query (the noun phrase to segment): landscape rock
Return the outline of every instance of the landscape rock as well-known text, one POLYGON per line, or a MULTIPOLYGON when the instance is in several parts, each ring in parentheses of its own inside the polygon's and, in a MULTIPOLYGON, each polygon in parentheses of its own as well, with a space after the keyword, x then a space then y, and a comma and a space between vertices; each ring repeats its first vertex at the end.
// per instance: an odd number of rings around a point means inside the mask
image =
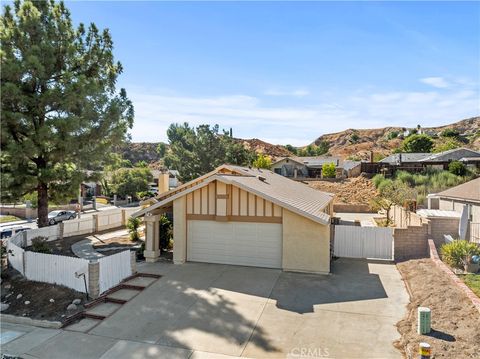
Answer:
POLYGON ((67 310, 70 311, 76 310, 77 309, 77 305, 76 305, 72 303, 73 304, 70 304, 67 306, 67 310))
POLYGON ((79 305, 81 303, 81 299, 74 299, 72 302, 72 304, 79 305))
POLYGON ((8 283, 4 285, 5 290, 6 289, 10 289, 11 288, 11 284, 8 283))
POLYGON ((29 305, 31 302, 27 300, 27 301, 24 302, 25 305, 29 305))
POLYGON ((22 294, 18 294, 16 298, 17 300, 22 298, 23 295, 22 294))
POLYGON ((0 303, 0 312, 2 312, 8 309, 9 308, 9 304, 7 303, 0 303))
POLYGON ((54 303, 55 301, 53 298, 49 300, 51 302, 49 303, 54 303))

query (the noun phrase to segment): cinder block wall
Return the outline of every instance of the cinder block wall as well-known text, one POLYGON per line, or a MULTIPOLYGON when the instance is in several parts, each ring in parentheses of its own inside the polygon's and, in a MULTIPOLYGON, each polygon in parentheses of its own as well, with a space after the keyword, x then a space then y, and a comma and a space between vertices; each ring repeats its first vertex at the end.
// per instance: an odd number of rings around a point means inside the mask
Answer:
POLYGON ((436 246, 438 248, 444 243, 444 239, 443 234, 450 235, 454 238, 458 238, 459 220, 458 218, 429 218, 430 222, 431 232, 430 239, 433 239, 436 246))
POLYGON ((394 228, 394 257, 396 261, 427 257, 428 251, 428 224, 424 224, 421 226, 409 226, 405 228, 394 228))

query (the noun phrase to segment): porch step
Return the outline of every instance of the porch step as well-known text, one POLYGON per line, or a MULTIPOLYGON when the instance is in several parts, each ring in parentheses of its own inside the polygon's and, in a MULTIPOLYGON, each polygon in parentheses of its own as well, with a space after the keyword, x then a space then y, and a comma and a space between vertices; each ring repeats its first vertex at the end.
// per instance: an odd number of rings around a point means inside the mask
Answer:
POLYGON ((101 319, 88 318, 84 318, 72 324, 68 325, 65 329, 65 330, 85 333, 92 329, 102 321, 101 319))

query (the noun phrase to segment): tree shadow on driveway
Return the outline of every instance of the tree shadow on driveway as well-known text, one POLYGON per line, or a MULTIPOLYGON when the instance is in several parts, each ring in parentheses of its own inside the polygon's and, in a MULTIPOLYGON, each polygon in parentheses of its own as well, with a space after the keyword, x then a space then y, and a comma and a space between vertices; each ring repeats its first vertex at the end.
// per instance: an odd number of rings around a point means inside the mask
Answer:
POLYGON ((189 263, 175 268, 125 305, 119 311, 95 328, 90 333, 114 338, 138 341, 176 347, 230 355, 240 355, 248 342, 268 352, 274 352, 278 349, 272 345, 262 328, 256 328, 256 336, 252 337, 253 331, 266 303, 269 294, 280 272, 265 270, 264 275, 253 275, 258 269, 249 270, 242 267, 236 268, 220 265, 209 265, 189 263), (250 287, 250 293, 243 293, 242 288, 250 287))

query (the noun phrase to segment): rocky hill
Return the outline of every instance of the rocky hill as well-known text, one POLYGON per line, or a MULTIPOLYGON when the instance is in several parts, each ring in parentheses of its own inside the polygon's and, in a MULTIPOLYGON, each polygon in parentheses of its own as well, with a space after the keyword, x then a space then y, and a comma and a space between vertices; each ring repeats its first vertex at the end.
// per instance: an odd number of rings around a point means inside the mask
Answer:
POLYGON ((354 157, 361 159, 368 159, 371 151, 377 156, 387 156, 394 150, 400 147, 404 137, 409 131, 416 130, 420 133, 424 133, 433 137, 435 143, 439 143, 444 140, 440 135, 445 129, 452 129, 459 133, 464 142, 464 146, 475 149, 480 150, 480 117, 474 117, 444 126, 423 128, 417 129, 397 127, 388 127, 376 129, 349 129, 341 132, 323 135, 317 138, 312 144, 318 145, 323 142, 329 143, 329 154, 343 158, 354 157))
MULTIPOLYGON (((328 154, 344 158, 368 159, 372 150, 377 158, 389 155, 394 150, 400 147, 406 133, 413 130, 413 128, 391 127, 374 129, 349 129, 341 132, 323 135, 319 137, 312 143, 317 145, 323 142, 327 143, 329 147, 328 154)), ((474 117, 444 126, 417 129, 421 133, 425 133, 433 137, 435 143, 441 143, 444 139, 440 135, 445 129, 452 129, 459 133, 465 147, 480 150, 480 117, 474 117)), ((161 167, 162 163, 156 150, 159 143, 128 143, 115 151, 134 164, 140 161, 145 161, 153 167, 161 167)), ((255 138, 253 139, 236 139, 249 149, 269 155, 275 159, 281 157, 294 155, 282 145, 274 145, 255 138)))

